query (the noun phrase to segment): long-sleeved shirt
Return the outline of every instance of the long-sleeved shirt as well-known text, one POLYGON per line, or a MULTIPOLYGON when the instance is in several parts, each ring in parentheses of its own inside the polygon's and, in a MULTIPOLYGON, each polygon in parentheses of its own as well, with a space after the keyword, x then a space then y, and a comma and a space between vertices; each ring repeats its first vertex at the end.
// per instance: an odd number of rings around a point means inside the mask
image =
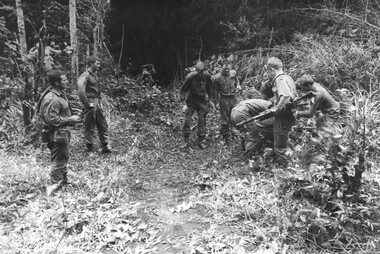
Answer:
POLYGON ((297 93, 295 84, 292 78, 289 76, 285 74, 279 74, 278 76, 274 78, 272 90, 275 96, 275 104, 276 106, 279 102, 282 96, 289 98, 289 100, 285 106, 289 105, 297 96, 297 93))
POLYGON ((101 96, 101 86, 97 76, 96 73, 91 72, 88 68, 79 78, 77 83, 78 85, 78 94, 80 99, 84 106, 89 107, 90 107, 89 102, 89 98, 100 98, 101 96))
POLYGON ((231 75, 231 69, 226 76, 221 73, 216 74, 214 80, 215 88, 218 93, 225 96, 231 96, 235 95, 237 86, 238 86, 239 82, 236 76, 231 75))
MULTIPOLYGON (((248 100, 244 100, 239 103, 232 109, 231 116, 235 115, 235 120, 231 119, 234 124, 235 125, 243 121, 255 116, 268 109, 272 104, 271 102, 266 100, 260 99, 250 99, 248 100), (235 121, 238 120, 237 122, 235 121)), ((266 120, 256 122, 256 124, 260 127, 274 126, 273 125, 273 120, 274 119, 270 118, 268 119, 264 119, 266 120)))
POLYGON ((59 128, 59 127, 71 125, 73 123, 68 119, 72 115, 70 107, 66 97, 64 93, 53 88, 52 90, 45 95, 42 99, 41 104, 39 110, 39 114, 45 123, 51 127, 59 128))
POLYGON ((309 118, 313 116, 317 112, 315 111, 321 110, 322 113, 330 113, 330 110, 333 110, 334 112, 338 112, 340 107, 340 104, 334 100, 330 93, 323 87, 318 83, 313 83, 313 87, 312 88, 315 94, 314 101, 314 102, 311 106, 308 111, 303 111, 297 112, 297 116, 309 118))
POLYGON ((212 85, 211 76, 207 73, 192 73, 190 74, 189 74, 180 90, 181 100, 185 100, 186 99, 186 102, 191 103, 195 103, 198 101, 207 101, 206 96, 211 97, 212 95, 212 85), (186 98, 186 94, 188 94, 187 98, 186 98))

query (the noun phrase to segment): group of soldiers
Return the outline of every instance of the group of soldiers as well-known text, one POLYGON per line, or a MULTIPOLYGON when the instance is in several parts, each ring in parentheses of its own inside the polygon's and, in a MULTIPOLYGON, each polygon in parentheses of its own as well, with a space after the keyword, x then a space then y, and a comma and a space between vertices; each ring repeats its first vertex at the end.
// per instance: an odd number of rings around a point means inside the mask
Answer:
MULTIPOLYGON (((308 111, 296 111, 294 103, 297 97, 296 84, 290 76, 284 73, 281 60, 275 57, 270 57, 265 66, 270 82, 261 88, 262 98, 251 99, 252 93, 248 92, 244 100, 238 103, 236 95, 241 88, 237 74, 228 61, 224 62, 220 73, 212 77, 205 70, 204 62, 198 62, 195 67, 195 71, 189 74, 181 89, 181 100, 186 102, 183 108, 185 115, 183 130, 184 144, 180 147, 185 148, 190 147, 191 121, 193 114, 197 111, 198 119, 198 137, 197 144, 199 148, 205 149, 206 127, 206 117, 210 106, 215 110, 215 104, 219 104, 220 114, 220 133, 226 146, 230 143, 230 134, 232 130, 240 136, 244 142, 244 157, 248 159, 260 153, 265 142, 273 143, 274 158, 279 165, 288 166, 291 161, 287 151, 288 140, 291 129, 297 117, 311 117, 317 113, 320 124, 327 124, 336 118, 339 113, 339 105, 326 90, 323 86, 314 82, 311 76, 305 74, 296 82, 299 89, 306 92, 313 92, 314 102, 308 111), (253 117, 263 113, 270 116, 260 121, 248 121, 253 117)), ((67 170, 71 134, 69 127, 81 121, 81 117, 73 114, 65 94, 69 82, 63 71, 51 70, 48 74, 48 79, 51 86, 41 95, 37 107, 38 113, 44 123, 42 131, 42 139, 50 150, 51 158, 50 182, 47 188, 48 196, 68 183, 67 170)), ((102 153, 112 153, 109 146, 108 125, 101 104, 101 85, 97 76, 100 66, 100 59, 91 55, 87 60, 88 69, 78 78, 78 92, 82 107, 84 122, 84 141, 87 152, 94 152, 94 132, 97 128, 102 153)))
MULTIPOLYGON (((71 136, 69 127, 81 121, 82 117, 73 114, 65 93, 69 83, 64 71, 52 70, 48 72, 48 78, 50 86, 40 97, 37 107, 37 111, 44 123, 42 130, 42 141, 46 143, 50 151, 51 157, 50 182, 47 187, 47 194, 50 195, 65 185, 69 183, 67 175, 67 167, 69 156, 70 140, 71 136)), ((78 78, 78 92, 82 105, 84 132, 84 141, 87 152, 94 152, 94 132, 96 127, 100 142, 102 146, 101 153, 110 153, 112 152, 109 146, 108 126, 101 104, 101 85, 98 79, 97 73, 100 67, 100 59, 94 56, 88 56, 87 61, 88 69, 78 78)))
POLYGON ((292 77, 284 73, 282 61, 275 57, 270 57, 264 67, 269 80, 260 88, 261 98, 253 98, 255 94, 252 90, 245 93, 244 100, 238 103, 235 94, 241 89, 236 73, 227 61, 223 63, 221 72, 213 77, 205 71, 205 66, 203 62, 198 62, 195 67, 195 72, 189 74, 180 90, 181 100, 186 102, 183 108, 185 115, 183 130, 184 143, 181 148, 189 148, 190 124, 195 111, 198 115, 198 124, 197 128, 198 134, 197 144, 200 149, 205 149, 206 125, 206 117, 209 105, 214 110, 215 104, 219 103, 220 115, 220 133, 223 138, 224 144, 228 145, 230 141, 230 132, 237 133, 242 140, 244 152, 243 158, 247 160, 262 153, 265 143, 273 146, 273 159, 278 166, 286 168, 291 165, 291 159, 288 150, 288 143, 289 135, 298 118, 317 116, 317 127, 326 127, 333 123, 339 114, 340 105, 322 85, 315 82, 310 75, 304 75, 295 82, 292 77), (312 97, 310 107, 305 110, 300 110, 295 103, 304 97, 299 98, 297 90, 308 93, 308 98, 312 97), (260 114, 264 116, 256 121, 249 121, 260 114))

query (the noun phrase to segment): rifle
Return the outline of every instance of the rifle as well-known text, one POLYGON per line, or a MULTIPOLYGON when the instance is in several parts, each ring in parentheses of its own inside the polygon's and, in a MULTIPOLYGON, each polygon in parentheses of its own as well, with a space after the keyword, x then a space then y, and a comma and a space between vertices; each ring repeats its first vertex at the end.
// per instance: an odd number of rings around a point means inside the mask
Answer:
POLYGON ((301 105, 300 105, 297 103, 305 99, 309 99, 315 96, 315 93, 312 91, 311 91, 302 96, 298 98, 293 101, 293 107, 294 107, 303 106, 301 105))
MULTIPOLYGON (((272 110, 268 109, 255 116, 252 117, 237 124, 235 125, 238 127, 239 127, 245 124, 255 121, 261 121, 269 118, 273 116, 274 114, 274 112, 272 110)), ((315 96, 314 92, 311 91, 306 94, 298 98, 293 101, 293 107, 301 106, 302 105, 298 105, 298 102, 302 101, 302 100, 311 98, 315 96)))
POLYGON ((260 120, 261 121, 269 118, 273 116, 274 114, 274 112, 270 110, 266 110, 257 115, 252 117, 237 124, 235 125, 238 127, 242 126, 243 125, 251 122, 260 120))

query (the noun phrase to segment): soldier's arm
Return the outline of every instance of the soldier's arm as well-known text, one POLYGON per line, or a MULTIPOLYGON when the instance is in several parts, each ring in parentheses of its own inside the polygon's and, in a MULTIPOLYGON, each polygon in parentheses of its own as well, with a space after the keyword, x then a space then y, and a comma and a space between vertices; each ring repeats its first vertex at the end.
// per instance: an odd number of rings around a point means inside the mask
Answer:
POLYGON ((69 117, 62 117, 60 114, 61 104, 58 100, 54 100, 49 104, 51 105, 48 105, 46 113, 45 118, 46 123, 52 126, 57 127, 73 125, 75 122, 71 116, 69 117))
POLYGON ((296 113, 297 117, 302 117, 309 118, 313 117, 319 108, 320 106, 321 98, 319 97, 315 97, 315 99, 314 103, 310 106, 309 110, 305 111, 297 111, 296 113))
POLYGON ((78 85, 78 94, 81 101, 86 107, 90 107, 89 101, 87 95, 86 96, 86 91, 87 81, 86 76, 83 76, 79 78, 77 83, 78 85))
POLYGON ((181 101, 185 101, 186 97, 187 92, 188 93, 191 81, 191 76, 185 79, 184 83, 181 88, 180 91, 180 99, 181 101))

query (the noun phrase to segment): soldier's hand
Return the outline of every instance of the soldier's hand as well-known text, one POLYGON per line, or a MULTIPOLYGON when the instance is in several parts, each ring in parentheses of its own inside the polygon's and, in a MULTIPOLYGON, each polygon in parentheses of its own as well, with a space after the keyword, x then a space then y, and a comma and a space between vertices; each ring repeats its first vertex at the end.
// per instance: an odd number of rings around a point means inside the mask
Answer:
POLYGON ((210 101, 209 102, 209 106, 210 106, 212 111, 214 111, 216 108, 214 102, 210 101))
POLYGON ((70 116, 69 119, 70 121, 76 123, 81 121, 81 117, 78 115, 72 115, 74 116, 70 116))
POLYGON ((267 110, 274 113, 273 114, 275 117, 278 113, 278 109, 275 105, 275 107, 272 107, 267 110))
POLYGON ((185 113, 186 114, 188 110, 188 109, 187 105, 184 105, 182 109, 182 113, 185 113))

